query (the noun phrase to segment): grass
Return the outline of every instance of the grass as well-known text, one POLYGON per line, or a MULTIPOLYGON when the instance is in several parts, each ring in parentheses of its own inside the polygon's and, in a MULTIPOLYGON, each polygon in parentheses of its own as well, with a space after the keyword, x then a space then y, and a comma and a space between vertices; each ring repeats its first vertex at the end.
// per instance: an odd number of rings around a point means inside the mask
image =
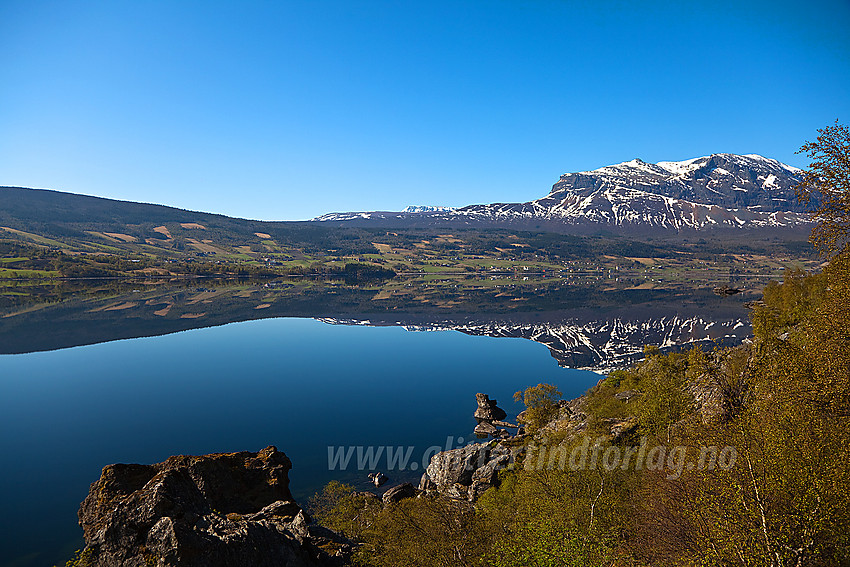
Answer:
POLYGON ((66 245, 58 241, 44 237, 31 233, 9 228, 5 227, 0 227, 0 229, 15 235, 21 236, 34 242, 40 244, 57 247, 62 247, 66 245))
POLYGON ((0 268, 0 278, 23 279, 57 278, 62 275, 57 271, 38 270, 20 269, 0 268))

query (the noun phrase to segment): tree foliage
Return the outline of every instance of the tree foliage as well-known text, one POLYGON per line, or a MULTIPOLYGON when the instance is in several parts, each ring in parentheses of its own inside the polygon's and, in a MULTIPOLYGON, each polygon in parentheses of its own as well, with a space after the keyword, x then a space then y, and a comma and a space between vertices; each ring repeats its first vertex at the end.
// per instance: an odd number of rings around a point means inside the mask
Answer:
POLYGON ((534 432, 557 416, 559 406, 558 402, 561 398, 562 394, 556 387, 550 384, 541 383, 535 386, 528 387, 523 391, 519 391, 514 394, 515 401, 525 403, 526 409, 522 415, 522 420, 527 426, 528 432, 534 432))
POLYGON ((729 470, 695 470, 673 481, 653 473, 645 475, 638 513, 638 524, 631 545, 639 559, 649 564, 684 565, 706 564, 711 565, 850 565, 850 470, 847 466, 850 456, 846 441, 850 436, 850 296, 850 258, 846 253, 836 257, 822 274, 806 275, 791 271, 783 284, 774 286, 754 312, 755 340, 750 349, 739 348, 723 351, 714 373, 743 375, 751 390, 739 412, 727 421, 711 426, 689 428, 678 440, 697 446, 735 446, 738 463, 729 470), (737 363, 742 352, 744 364, 737 363))
POLYGON ((546 468, 506 475, 501 486, 486 493, 480 502, 480 519, 493 539, 486 555, 485 564, 500 567, 523 567, 531 565, 544 567, 609 565, 617 558, 622 556, 619 543, 625 531, 628 505, 626 497, 629 475, 622 471, 574 471, 546 468))
POLYGON ((794 188, 801 201, 813 205, 814 220, 818 223, 812 231, 812 243, 825 254, 832 255, 838 253, 847 246, 850 235, 850 129, 836 120, 835 125, 818 130, 819 135, 815 141, 805 143, 798 153, 806 153, 813 161, 803 173, 803 180, 794 188))
POLYGON ((361 538, 374 521, 381 509, 380 500, 363 493, 357 493, 352 486, 336 481, 332 481, 326 485, 322 491, 311 498, 309 504, 311 512, 321 524, 337 531, 350 538, 357 539, 361 538))
POLYGON ((481 564, 480 559, 489 547, 489 535, 473 507, 467 502, 457 501, 438 495, 412 499, 406 499, 390 505, 377 516, 374 523, 365 535, 365 544, 358 555, 358 561, 362 564, 378 567, 394 567, 402 565, 412 567, 468 567, 481 564))

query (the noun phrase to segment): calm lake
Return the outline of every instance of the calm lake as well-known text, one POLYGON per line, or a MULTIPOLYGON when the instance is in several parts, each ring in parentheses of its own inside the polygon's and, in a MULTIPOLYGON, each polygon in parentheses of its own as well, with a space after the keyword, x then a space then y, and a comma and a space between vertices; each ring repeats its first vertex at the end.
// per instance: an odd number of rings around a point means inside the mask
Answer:
POLYGON ((513 418, 521 408, 510 399, 516 390, 544 381, 558 385, 566 398, 580 395, 601 377, 593 372, 561 368, 544 345, 520 338, 492 338, 453 331, 413 332, 394 326, 333 325, 307 318, 273 318, 184 331, 157 337, 129 339, 51 351, 0 356, 0 449, 2 473, 0 488, 0 565, 62 565, 82 543, 82 532, 77 523, 76 510, 104 465, 119 462, 156 463, 172 455, 257 450, 273 444, 292 458, 291 490, 301 504, 331 478, 365 485, 366 473, 352 463, 346 471, 328 469, 328 447, 369 446, 414 447, 407 472, 388 471, 384 457, 376 469, 389 472, 391 482, 419 478, 423 453, 431 446, 457 445, 472 438, 476 392, 490 393, 513 418))

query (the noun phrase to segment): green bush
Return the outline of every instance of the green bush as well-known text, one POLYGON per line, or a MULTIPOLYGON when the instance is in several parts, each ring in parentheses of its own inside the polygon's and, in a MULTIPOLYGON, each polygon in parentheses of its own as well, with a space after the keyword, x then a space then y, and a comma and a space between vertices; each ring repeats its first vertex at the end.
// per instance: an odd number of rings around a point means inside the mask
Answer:
POLYGON ((550 384, 541 383, 535 386, 528 387, 523 391, 519 391, 514 394, 514 400, 524 403, 526 407, 523 420, 527 426, 527 430, 531 433, 535 432, 558 416, 559 408, 558 402, 561 398, 562 394, 556 387, 550 384))

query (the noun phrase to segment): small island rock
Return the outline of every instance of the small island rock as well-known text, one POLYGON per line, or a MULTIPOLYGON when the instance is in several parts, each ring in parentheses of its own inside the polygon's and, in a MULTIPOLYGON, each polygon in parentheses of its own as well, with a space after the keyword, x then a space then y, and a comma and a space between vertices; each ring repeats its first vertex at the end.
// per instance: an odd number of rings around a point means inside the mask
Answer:
POLYGON ((499 421, 505 419, 507 416, 506 412, 497 406, 497 400, 490 400, 488 394, 478 393, 476 395, 476 399, 478 406, 473 416, 479 421, 477 423, 499 421))

